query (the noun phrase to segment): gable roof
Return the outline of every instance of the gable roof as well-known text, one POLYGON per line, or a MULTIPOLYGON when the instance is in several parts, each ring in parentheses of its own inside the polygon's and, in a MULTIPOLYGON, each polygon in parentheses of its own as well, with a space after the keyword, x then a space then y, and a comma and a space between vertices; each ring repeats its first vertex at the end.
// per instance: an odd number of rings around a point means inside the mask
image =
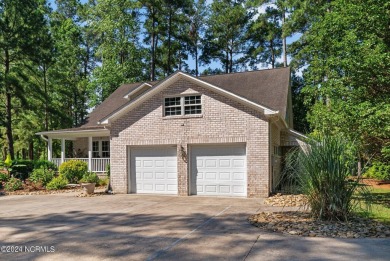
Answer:
POLYGON ((208 76, 201 76, 199 79, 220 87, 239 96, 244 97, 253 102, 267 107, 274 110, 279 111, 281 116, 285 118, 287 107, 287 102, 290 77, 290 67, 283 67, 285 68, 270 69, 239 73, 208 76))
POLYGON ((290 75, 290 68, 286 68, 270 69, 264 70, 236 73, 208 76, 194 77, 179 71, 159 82, 158 81, 141 83, 125 84, 121 86, 115 91, 101 104, 90 113, 86 123, 82 127, 90 127, 99 126, 99 123, 107 123, 109 118, 111 118, 115 115, 118 116, 132 107, 138 104, 155 93, 156 89, 160 89, 169 85, 179 77, 185 77, 190 80, 228 96, 235 98, 254 106, 257 106, 270 114, 277 113, 284 119, 286 114, 290 75), (131 100, 124 98, 130 93, 139 92, 136 90, 145 85, 153 86, 146 89, 144 93, 135 99, 131 100))

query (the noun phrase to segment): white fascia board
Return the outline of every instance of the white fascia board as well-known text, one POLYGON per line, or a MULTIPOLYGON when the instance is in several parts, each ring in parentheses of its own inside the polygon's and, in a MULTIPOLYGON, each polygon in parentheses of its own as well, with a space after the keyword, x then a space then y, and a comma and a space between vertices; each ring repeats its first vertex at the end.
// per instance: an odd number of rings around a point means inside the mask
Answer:
POLYGON ((87 137, 91 136, 94 137, 105 136, 109 136, 111 132, 107 129, 100 129, 98 130, 77 130, 71 131, 73 130, 61 131, 49 131, 39 132, 35 134, 38 135, 43 135, 52 138, 60 138, 73 139, 81 137, 87 137))
POLYGON ((100 124, 109 124, 112 120, 117 118, 128 112, 128 111, 144 101, 146 99, 154 95, 163 89, 182 77, 184 77, 193 82, 228 97, 232 99, 248 105, 252 107, 262 111, 265 115, 269 116, 274 115, 279 115, 279 111, 275 111, 266 107, 253 102, 227 91, 189 75, 182 72, 178 72, 169 77, 164 81, 159 84, 152 90, 144 94, 135 100, 118 111, 104 118, 97 123, 100 124))
POLYGON ((305 140, 309 138, 305 135, 299 132, 292 129, 288 129, 289 132, 293 135, 299 138, 305 140))
POLYGON ((152 87, 152 85, 148 83, 143 83, 136 88, 130 92, 128 93, 124 96, 122 97, 126 99, 130 99, 130 96, 137 92, 143 88, 146 87, 150 87, 148 88, 152 87))

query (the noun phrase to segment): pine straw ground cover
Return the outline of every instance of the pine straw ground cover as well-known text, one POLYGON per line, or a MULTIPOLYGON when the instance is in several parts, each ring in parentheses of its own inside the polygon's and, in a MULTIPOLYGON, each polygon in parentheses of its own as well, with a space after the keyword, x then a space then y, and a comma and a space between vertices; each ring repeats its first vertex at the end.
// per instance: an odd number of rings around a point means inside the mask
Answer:
MULTIPOLYGON (((264 212, 258 213, 249 217, 249 222, 253 225, 266 230, 298 236, 318 237, 361 238, 369 237, 374 238, 381 238, 390 237, 390 223, 385 223, 364 217, 357 216, 344 222, 340 221, 328 221, 316 220, 312 218, 306 206, 306 200, 304 195, 286 195, 278 194, 265 200, 266 205, 281 207, 300 207, 301 211, 269 212, 264 212)), ((386 208, 386 206, 379 205, 376 207, 386 208)), ((374 204, 372 208, 375 212, 376 205, 374 204)), ((378 216, 374 211, 374 218, 378 216)), ((389 194, 390 197, 390 189, 389 194)))

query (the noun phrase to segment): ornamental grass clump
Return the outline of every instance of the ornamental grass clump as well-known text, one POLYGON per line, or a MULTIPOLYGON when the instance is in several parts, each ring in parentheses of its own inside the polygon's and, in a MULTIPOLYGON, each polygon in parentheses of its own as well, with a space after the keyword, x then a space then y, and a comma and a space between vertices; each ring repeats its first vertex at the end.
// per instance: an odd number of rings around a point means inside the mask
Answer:
POLYGON ((297 183, 302 193, 306 195, 312 216, 315 218, 325 220, 347 220, 355 209, 359 206, 361 200, 366 201, 369 199, 368 189, 360 183, 360 177, 351 177, 357 173, 357 167, 356 148, 341 137, 324 137, 316 141, 309 141, 306 148, 298 151, 294 151, 288 155, 286 162, 286 171, 294 177, 290 180, 294 180, 297 183))

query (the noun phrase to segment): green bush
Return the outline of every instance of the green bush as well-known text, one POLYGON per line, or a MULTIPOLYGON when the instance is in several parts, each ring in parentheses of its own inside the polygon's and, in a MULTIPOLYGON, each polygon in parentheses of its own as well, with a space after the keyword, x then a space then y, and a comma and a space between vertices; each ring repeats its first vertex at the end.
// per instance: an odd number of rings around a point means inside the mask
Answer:
POLYGON ((99 178, 96 173, 90 172, 89 173, 85 173, 80 181, 80 182, 85 183, 97 183, 99 182, 99 178))
POLYGON ((98 182, 97 183, 98 186, 107 186, 109 183, 109 178, 107 177, 103 178, 100 178, 98 182))
POLYGON ((51 190, 57 190, 65 188, 68 183, 68 181, 65 176, 60 175, 60 176, 54 178, 46 185, 46 189, 51 190))
POLYGON ((33 168, 29 168, 31 167, 23 164, 16 164, 11 167, 11 172, 10 170, 11 175, 18 178, 22 180, 26 180, 31 172, 33 168))
POLYGON ((88 166, 86 162, 81 161, 77 160, 71 160, 66 162, 65 162, 60 165, 59 170, 60 174, 64 176, 69 182, 74 183, 78 183, 79 181, 88 170, 88 166))
POLYGON ((372 166, 368 169, 364 175, 364 177, 369 178, 371 178, 379 180, 390 180, 390 165, 385 164, 381 162, 373 162, 372 166))
POLYGON ((12 176, 19 178, 23 180, 26 180, 34 168, 34 162, 30 160, 26 160, 18 159, 12 162, 11 170, 10 172, 12 176))
POLYGON ((312 216, 319 219, 330 220, 346 220, 357 207, 360 202, 353 199, 358 196, 368 204, 369 195, 367 188, 360 184, 359 178, 353 180, 349 178, 356 173, 357 164, 356 158, 355 147, 347 142, 343 137, 325 137, 317 141, 309 141, 308 146, 302 151, 296 151, 289 154, 287 158, 285 170, 286 170, 294 175, 302 192, 307 196, 312 216))
POLYGON ((9 179, 10 178, 9 175, 8 175, 5 173, 0 173, 0 183, 3 182, 7 182, 9 179))
POLYGON ((4 187, 6 191, 15 191, 23 188, 23 184, 21 180, 13 177, 12 177, 6 182, 4 187))
POLYGON ((47 160, 38 160, 34 161, 34 169, 39 169, 43 168, 46 169, 50 169, 56 171, 58 170, 57 166, 52 162, 47 160))
POLYGON ((40 183, 44 186, 46 186, 53 178, 55 174, 54 170, 41 168, 39 169, 34 169, 33 171, 29 177, 30 181, 34 182, 35 183, 40 183))
POLYGON ((110 164, 107 164, 106 167, 106 173, 109 179, 110 177, 110 164))

